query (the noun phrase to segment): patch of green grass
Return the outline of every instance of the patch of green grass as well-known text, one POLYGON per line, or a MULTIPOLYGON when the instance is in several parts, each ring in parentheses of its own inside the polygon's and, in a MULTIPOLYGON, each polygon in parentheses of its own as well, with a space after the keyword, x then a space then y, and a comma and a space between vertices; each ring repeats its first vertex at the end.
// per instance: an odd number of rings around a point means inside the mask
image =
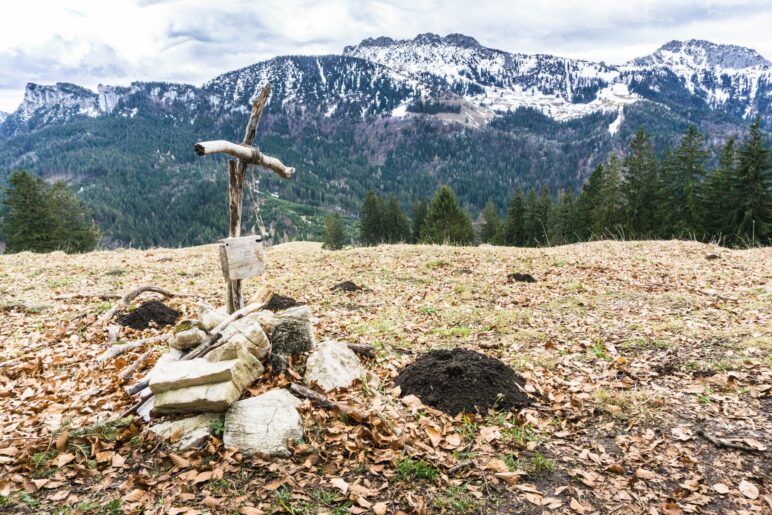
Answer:
POLYGON ((593 354, 596 358, 601 359, 605 361, 611 361, 611 357, 608 354, 605 348, 601 342, 596 342, 594 346, 590 349, 593 354))
POLYGON ((438 328, 433 331, 433 334, 442 337, 456 337, 467 338, 471 335, 472 331, 470 327, 463 326, 461 327, 450 327, 438 328))
POLYGON ((445 259, 432 259, 425 264, 425 267, 430 270, 433 270, 450 266, 450 262, 445 259))
POLYGON ((431 315, 437 314, 439 311, 436 307, 430 306, 424 306, 420 308, 420 312, 424 314, 431 315))
POLYGON ((555 461, 546 457, 537 450, 531 460, 530 468, 532 473, 536 475, 546 475, 551 473, 555 470, 557 465, 555 461))
POLYGON ((41 468, 46 465, 58 455, 58 451, 55 449, 49 449, 42 452, 35 453, 32 458, 31 461, 35 468, 41 468))
POLYGON ((514 472, 522 468, 520 461, 516 457, 512 455, 507 455, 503 460, 507 467, 510 472, 514 472))
POLYGON ((437 469, 429 463, 421 459, 416 460, 409 457, 405 457, 399 461, 396 468, 397 476, 402 480, 411 480, 409 479, 419 480, 424 479, 433 481, 438 477, 439 473, 437 469))
POLYGON ((641 337, 634 337, 620 344, 619 348, 626 351, 637 350, 663 350, 669 348, 670 344, 664 340, 652 339, 641 337))
POLYGON ((710 397, 713 393, 713 391, 709 388, 705 388, 705 389, 702 394, 697 394, 696 397, 697 401, 702 404, 706 405, 711 403, 712 402, 710 397))
POLYGON ((502 437, 505 442, 512 443, 522 447, 526 446, 528 442, 538 442, 540 439, 540 433, 529 425, 517 425, 517 424, 502 433, 502 437))
POLYGON ((214 435, 219 438, 223 438, 222 437, 224 430, 224 418, 225 417, 221 416, 211 421, 209 428, 210 433, 214 435))
POLYGON ((461 434, 465 441, 469 442, 473 441, 476 433, 478 429, 478 426, 474 420, 473 416, 467 414, 463 414, 462 423, 461 434))
POLYGON ((439 494, 434 500, 434 506, 439 510, 446 512, 461 514, 471 513, 475 512, 477 504, 475 499, 464 485, 451 485, 444 491, 439 494))

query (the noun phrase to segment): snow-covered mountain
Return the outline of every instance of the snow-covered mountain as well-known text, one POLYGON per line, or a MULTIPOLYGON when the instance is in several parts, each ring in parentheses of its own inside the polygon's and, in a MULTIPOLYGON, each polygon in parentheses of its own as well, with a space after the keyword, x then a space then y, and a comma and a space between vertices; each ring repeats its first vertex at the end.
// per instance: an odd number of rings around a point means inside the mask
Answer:
POLYGON ((522 107, 533 108, 556 120, 578 119, 600 111, 619 113, 608 129, 613 135, 624 121, 624 107, 646 99, 676 110, 702 105, 745 119, 758 115, 772 121, 772 64, 754 50, 731 45, 720 45, 701 40, 670 41, 652 54, 618 66, 540 54, 530 55, 483 47, 475 38, 459 34, 422 34, 409 41, 380 37, 346 47, 341 55, 279 57, 218 76, 200 87, 182 84, 136 82, 127 87, 100 86, 96 92, 71 84, 42 85, 28 84, 23 103, 0 124, 0 137, 33 130, 80 116, 159 116, 190 124, 201 117, 219 119, 225 116, 246 112, 250 100, 266 81, 273 84, 272 104, 291 116, 368 119, 374 117, 395 117, 426 116, 477 127, 502 114, 522 107))

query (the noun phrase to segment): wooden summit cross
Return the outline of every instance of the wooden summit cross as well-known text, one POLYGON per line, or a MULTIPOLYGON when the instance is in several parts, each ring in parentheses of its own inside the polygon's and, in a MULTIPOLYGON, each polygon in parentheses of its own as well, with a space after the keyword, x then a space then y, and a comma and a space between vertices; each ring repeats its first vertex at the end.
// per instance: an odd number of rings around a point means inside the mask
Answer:
POLYGON ((253 104, 251 114, 242 143, 238 144, 223 140, 208 141, 196 143, 194 147, 196 154, 200 156, 219 153, 229 154, 237 159, 228 161, 229 187, 229 237, 220 243, 220 257, 227 283, 227 308, 229 315, 244 306, 243 294, 241 286, 242 279, 260 274, 263 270, 262 257, 262 244, 256 236, 241 237, 241 221, 243 198, 243 184, 248 164, 255 164, 271 170, 282 178, 289 179, 295 172, 294 168, 286 166, 278 159, 262 154, 259 149, 252 146, 262 111, 266 104, 271 90, 270 83, 266 85, 253 104))

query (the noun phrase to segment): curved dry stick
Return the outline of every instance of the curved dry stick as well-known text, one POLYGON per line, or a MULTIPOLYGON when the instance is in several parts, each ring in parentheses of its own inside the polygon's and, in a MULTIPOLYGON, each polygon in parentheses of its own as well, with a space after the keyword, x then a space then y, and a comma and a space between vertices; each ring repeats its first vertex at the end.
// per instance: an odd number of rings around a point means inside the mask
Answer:
POLYGON ((116 312, 126 307, 130 302, 143 293, 148 292, 158 293, 166 297, 174 297, 175 294, 159 287, 144 285, 131 291, 125 295, 109 310, 99 317, 99 322, 103 324, 112 319, 116 312))
POLYGON ((138 358, 132 364, 125 368, 118 374, 118 378, 122 381, 130 377, 150 356, 156 349, 150 349, 143 354, 138 358))
POLYGON ((221 153, 230 155, 239 159, 242 163, 258 165, 271 170, 281 177, 287 179, 291 178, 295 172, 295 168, 286 166, 278 159, 261 153, 259 149, 248 145, 234 143, 224 140, 213 140, 211 141, 198 142, 194 146, 195 153, 199 156, 221 153))
POLYGON ((133 349, 138 348, 151 343, 160 343, 168 341, 170 339, 170 335, 166 334, 164 335, 155 336, 119 345, 112 346, 96 358, 96 365, 100 364, 114 357, 133 349))

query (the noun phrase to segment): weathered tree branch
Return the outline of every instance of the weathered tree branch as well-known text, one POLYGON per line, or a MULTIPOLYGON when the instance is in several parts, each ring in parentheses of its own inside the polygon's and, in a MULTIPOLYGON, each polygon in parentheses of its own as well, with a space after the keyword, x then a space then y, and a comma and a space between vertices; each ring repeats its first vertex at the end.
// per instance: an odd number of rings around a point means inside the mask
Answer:
POLYGON ((257 99, 253 103, 251 115, 245 131, 245 135, 242 144, 247 145, 252 145, 256 135, 256 130, 260 120, 261 114, 268 100, 271 90, 271 86, 268 82, 264 87, 257 99))
POLYGON ((138 358, 133 363, 122 370, 118 375, 119 379, 122 381, 130 377, 150 356, 154 351, 154 349, 150 349, 143 354, 138 358))
POLYGON ((125 308, 130 302, 143 293, 148 292, 158 293, 166 297, 173 297, 175 294, 161 288, 153 286, 144 285, 139 287, 123 296, 113 307, 102 315, 99 319, 100 323, 105 323, 112 319, 115 314, 120 310, 125 308))
POLYGON ((163 335, 155 336, 119 345, 114 345, 108 349, 96 358, 96 365, 100 364, 114 357, 124 353, 130 350, 138 348, 148 344, 160 343, 167 342, 170 338, 170 334, 165 334, 163 335))
POLYGON ((196 143, 194 146, 195 153, 200 156, 221 153, 227 154, 237 158, 246 164, 255 164, 271 170, 283 178, 288 179, 292 177, 295 172, 295 168, 291 167, 287 167, 279 160, 273 157, 264 155, 257 148, 242 144, 238 144, 223 140, 215 140, 196 143))

